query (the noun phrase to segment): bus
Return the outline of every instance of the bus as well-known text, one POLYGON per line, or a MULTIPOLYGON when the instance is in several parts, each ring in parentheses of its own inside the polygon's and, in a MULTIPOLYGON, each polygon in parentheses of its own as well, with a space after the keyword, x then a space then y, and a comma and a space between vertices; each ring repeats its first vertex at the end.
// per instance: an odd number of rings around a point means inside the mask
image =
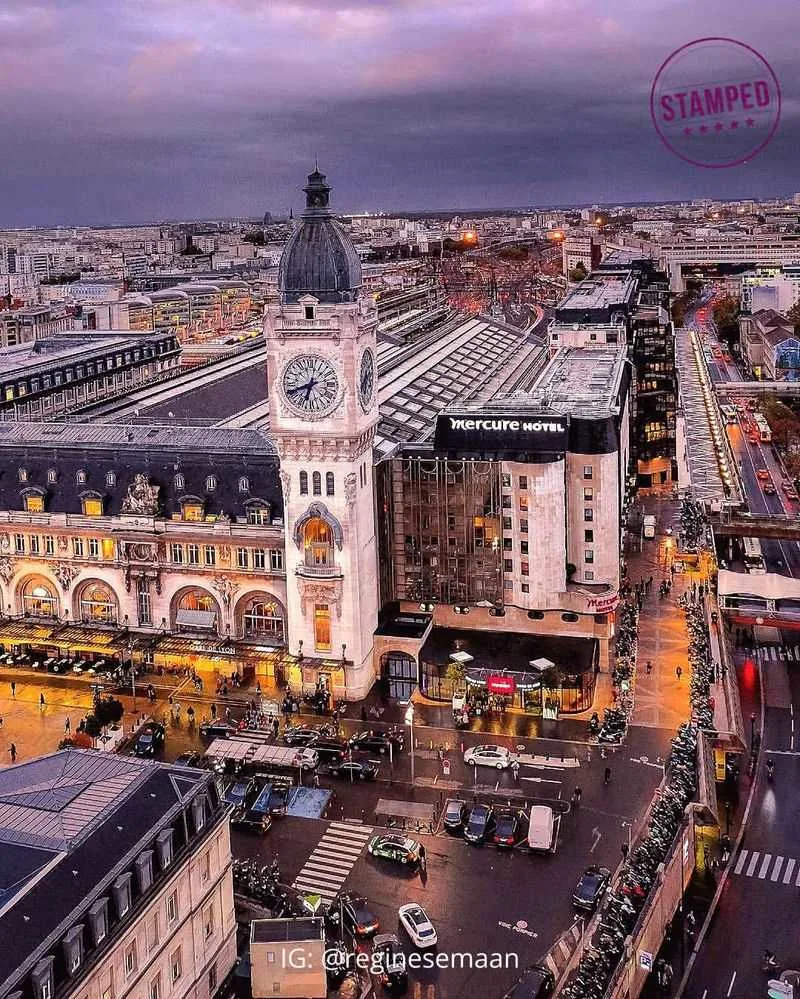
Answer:
POLYGON ((759 435, 761 442, 771 442, 772 439, 771 430, 767 421, 762 414, 756 412, 753 415, 753 422, 755 425, 759 435))
POLYGON ((720 407, 727 424, 738 424, 738 414, 734 405, 727 404, 720 407))
POLYGON ((759 540, 756 538, 743 538, 743 559, 746 571, 751 574, 766 574, 766 568, 759 540))

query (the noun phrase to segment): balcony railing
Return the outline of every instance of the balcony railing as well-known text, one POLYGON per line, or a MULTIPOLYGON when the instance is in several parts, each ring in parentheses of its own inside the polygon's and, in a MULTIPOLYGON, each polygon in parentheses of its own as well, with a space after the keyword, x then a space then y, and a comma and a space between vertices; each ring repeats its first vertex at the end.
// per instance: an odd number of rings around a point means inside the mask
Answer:
POLYGON ((297 575, 314 578, 338 578, 342 576, 342 572, 340 567, 335 565, 315 565, 302 563, 297 566, 296 571, 297 575))

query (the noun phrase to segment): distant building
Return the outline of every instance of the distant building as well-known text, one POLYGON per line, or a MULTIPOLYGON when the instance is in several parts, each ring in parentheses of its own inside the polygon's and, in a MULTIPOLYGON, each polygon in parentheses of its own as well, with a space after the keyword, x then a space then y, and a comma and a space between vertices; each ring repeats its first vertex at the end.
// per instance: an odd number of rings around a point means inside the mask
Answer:
POLYGON ((742 352, 756 378, 767 381, 800 381, 800 338, 796 335, 793 323, 785 316, 771 309, 765 309, 740 318, 740 336, 742 352))
POLYGON ((271 999, 277 995, 285 999, 325 999, 328 993, 325 954, 324 919, 315 917, 280 919, 258 919, 251 922, 250 942, 251 990, 253 999, 271 999))
POLYGON ((130 757, 87 750, 67 750, 0 770, 0 870, 4 871, 0 932, 0 999, 140 999, 211 999, 236 961, 236 940, 228 817, 213 776, 203 771, 144 762, 130 757))
POLYGON ((568 278, 570 273, 578 264, 582 264, 587 274, 600 262, 602 248, 600 239, 595 235, 575 235, 566 237, 562 244, 562 267, 564 275, 568 278))
POLYGON ((71 330, 73 326, 73 319, 62 306, 34 306, 20 309, 0 311, 0 346, 4 348, 27 343, 46 338, 61 332, 71 330))

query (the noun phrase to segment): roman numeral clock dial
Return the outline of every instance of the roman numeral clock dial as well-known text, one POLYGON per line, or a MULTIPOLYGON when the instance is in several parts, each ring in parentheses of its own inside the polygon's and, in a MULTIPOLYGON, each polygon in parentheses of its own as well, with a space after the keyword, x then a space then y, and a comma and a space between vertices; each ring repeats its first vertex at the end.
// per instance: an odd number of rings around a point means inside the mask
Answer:
POLYGON ((282 379, 283 394, 291 409, 302 415, 314 418, 325 416, 335 408, 339 394, 339 380, 333 365, 326 359, 316 355, 301 355, 288 362, 284 369, 282 379))

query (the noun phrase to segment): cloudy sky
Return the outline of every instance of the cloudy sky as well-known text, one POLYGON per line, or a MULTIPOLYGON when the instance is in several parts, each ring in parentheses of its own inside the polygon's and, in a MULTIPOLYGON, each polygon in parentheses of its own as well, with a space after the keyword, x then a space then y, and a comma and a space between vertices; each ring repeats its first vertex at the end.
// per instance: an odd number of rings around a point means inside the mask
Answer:
POLYGON ((793 0, 429 0, 5 0, 0 11, 0 124, 3 140, 0 226, 124 222, 284 211, 301 204, 300 186, 316 155, 334 187, 334 206, 341 211, 606 202, 709 196, 747 197, 800 191, 800 72, 796 61, 800 6, 793 0), (750 44, 768 59, 783 89, 782 121, 770 146, 744 166, 712 171, 685 164, 665 148, 650 122, 649 95, 655 72, 673 49, 706 35, 725 35, 750 44))

